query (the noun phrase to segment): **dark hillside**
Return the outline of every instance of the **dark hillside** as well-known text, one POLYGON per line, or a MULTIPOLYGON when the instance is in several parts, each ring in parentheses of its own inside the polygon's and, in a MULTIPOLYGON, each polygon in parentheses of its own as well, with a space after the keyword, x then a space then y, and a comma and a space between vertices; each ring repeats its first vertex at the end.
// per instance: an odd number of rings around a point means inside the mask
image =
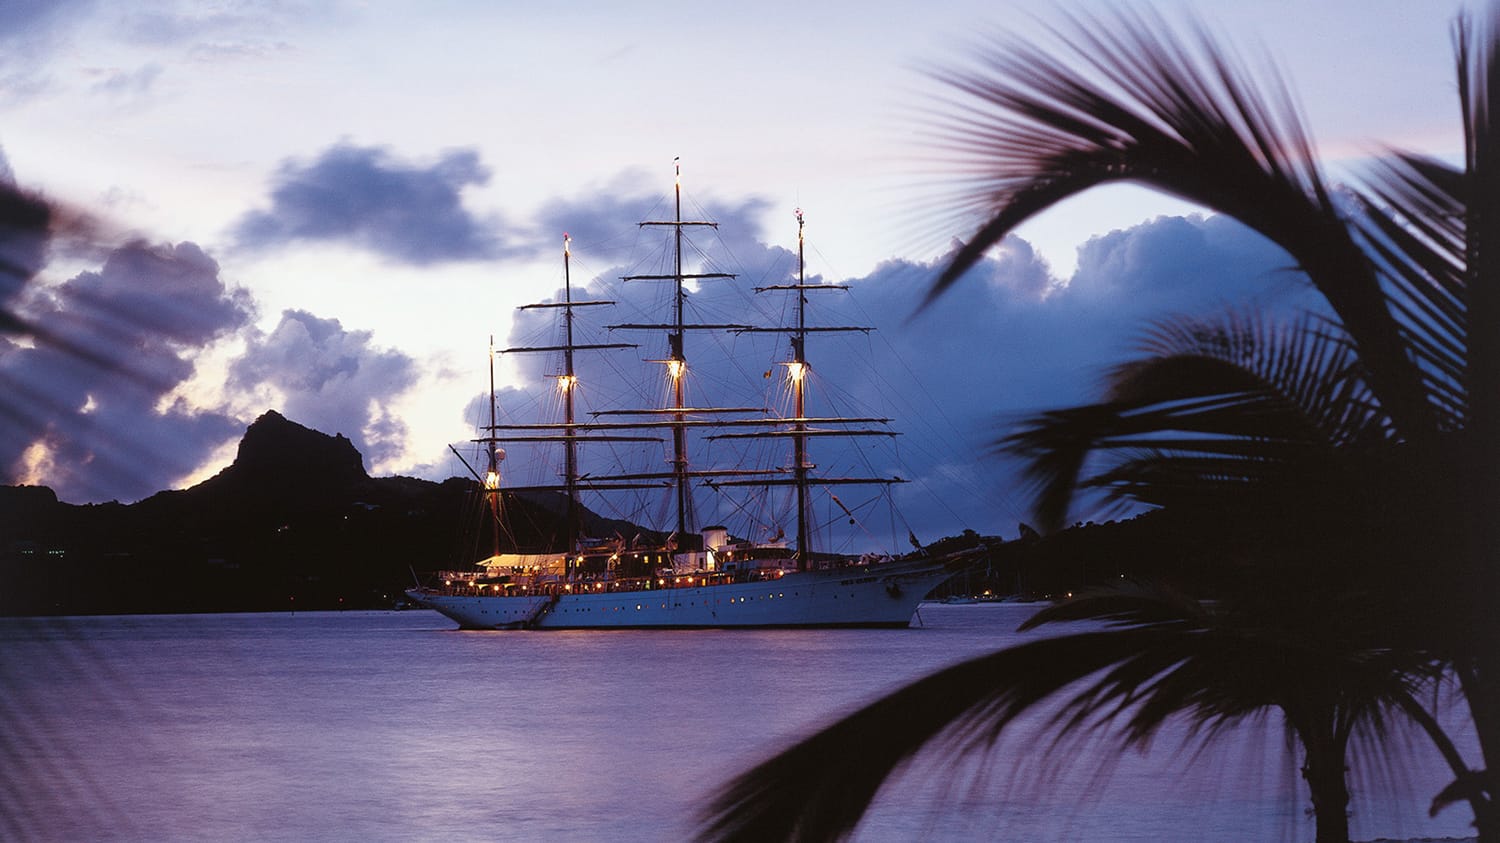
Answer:
MULTIPOLYGON (((370 478, 359 454, 347 437, 323 435, 269 411, 248 427, 233 465, 190 489, 161 492, 135 504, 66 505, 45 487, 0 487, 0 614, 74 614, 132 612, 229 611, 391 606, 416 571, 461 567, 484 555, 475 536, 482 500, 477 482, 456 477, 440 483, 406 477, 370 478)), ((519 548, 540 548, 557 522, 558 502, 505 496, 519 548)), ((590 516, 589 527, 604 533, 635 528, 590 516)))

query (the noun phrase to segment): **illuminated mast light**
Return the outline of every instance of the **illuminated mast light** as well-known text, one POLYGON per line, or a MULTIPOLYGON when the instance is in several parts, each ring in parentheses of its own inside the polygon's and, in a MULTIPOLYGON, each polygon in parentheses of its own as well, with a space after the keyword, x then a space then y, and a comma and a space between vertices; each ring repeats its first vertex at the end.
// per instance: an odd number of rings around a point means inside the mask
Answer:
POLYGON ((489 490, 494 490, 499 488, 501 479, 498 469, 500 463, 504 461, 506 454, 504 449, 498 447, 493 450, 491 466, 487 472, 484 482, 485 488, 489 490))
POLYGON ((793 361, 785 364, 787 367, 787 372, 790 382, 795 383, 799 383, 803 381, 807 371, 807 366, 805 362, 797 361, 793 361))
POLYGON ((574 390, 577 384, 577 379, 576 375, 561 375, 557 377, 557 388, 559 392, 568 393, 574 390))
POLYGON ((679 359, 666 360, 666 363, 670 379, 675 382, 681 379, 686 371, 686 361, 679 359))

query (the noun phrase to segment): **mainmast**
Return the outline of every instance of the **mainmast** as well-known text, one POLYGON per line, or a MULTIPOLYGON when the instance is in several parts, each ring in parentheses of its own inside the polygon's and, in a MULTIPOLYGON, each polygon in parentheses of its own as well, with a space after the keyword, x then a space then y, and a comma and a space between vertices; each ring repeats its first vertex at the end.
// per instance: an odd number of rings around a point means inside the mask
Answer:
POLYGON ((668 356, 658 362, 665 364, 671 388, 671 405, 660 412, 668 415, 673 441, 670 477, 675 488, 676 532, 680 542, 693 533, 694 521, 692 490, 688 480, 693 477, 711 476, 719 472, 696 472, 689 468, 687 428, 702 422, 689 418, 690 414, 713 413, 758 412, 757 408, 738 408, 690 407, 687 402, 685 383, 688 369, 684 338, 688 330, 745 330, 746 325, 690 323, 686 321, 685 306, 687 294, 684 284, 688 280, 729 279, 736 277, 733 273, 713 272, 686 273, 683 266, 684 229, 693 225, 717 229, 717 222, 683 219, 680 159, 674 159, 674 215, 672 220, 650 220, 639 223, 640 227, 668 227, 672 229, 673 250, 672 272, 668 274, 623 276, 622 281, 667 281, 673 284, 672 322, 664 324, 631 324, 611 325, 612 329, 667 330, 668 356))
MULTIPOLYGON (((494 441, 486 444, 488 455, 487 471, 483 482, 491 513, 491 556, 497 556, 500 552, 500 531, 501 527, 500 506, 500 482, 499 463, 503 457, 503 452, 494 441)), ((497 412, 494 373, 495 352, 493 335, 491 335, 489 346, 489 396, 490 430, 494 430, 497 412)))
MULTIPOLYGON (((805 401, 806 367, 805 348, 806 326, 806 296, 800 288, 797 292, 797 332, 790 337, 792 358, 788 365, 788 373, 793 389, 795 423, 793 429, 793 465, 796 484, 797 544, 800 556, 805 556, 810 544, 810 520, 808 516, 807 484, 808 472, 805 401)), ((805 257, 804 218, 801 208, 796 208, 795 213, 798 229, 798 266, 797 287, 805 288, 805 257)))
POLYGON ((577 438, 574 395, 577 381, 574 365, 574 318, 570 276, 571 238, 565 231, 563 238, 564 296, 563 318, 565 327, 564 358, 564 369, 556 384, 564 399, 565 447, 565 462, 564 471, 566 502, 566 527, 570 548, 575 550, 582 530, 581 504, 579 500, 577 438))

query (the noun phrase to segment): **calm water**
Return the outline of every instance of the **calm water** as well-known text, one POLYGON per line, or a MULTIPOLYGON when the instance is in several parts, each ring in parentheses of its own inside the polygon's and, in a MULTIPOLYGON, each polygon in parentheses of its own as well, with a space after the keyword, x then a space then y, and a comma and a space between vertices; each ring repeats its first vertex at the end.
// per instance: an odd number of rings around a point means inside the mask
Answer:
MULTIPOLYGON (((923 629, 893 631, 461 632, 430 612, 0 619, 0 840, 438 840, 659 841, 685 838, 695 809, 725 779, 842 711, 942 666, 1012 641, 1027 606, 922 606, 923 629)), ((983 769, 920 762, 886 792, 860 833, 865 841, 1063 840, 1220 841, 1312 839, 1296 768, 1273 722, 1260 729, 1241 729, 1196 758, 1170 739, 1111 764, 1101 747, 1070 746, 1065 764, 1043 767, 1042 742, 1023 732, 1001 745, 983 769)), ((1464 835, 1465 810, 1426 820, 1426 801, 1447 780, 1435 755, 1416 738, 1399 758, 1359 774, 1353 821, 1356 838, 1464 835)))

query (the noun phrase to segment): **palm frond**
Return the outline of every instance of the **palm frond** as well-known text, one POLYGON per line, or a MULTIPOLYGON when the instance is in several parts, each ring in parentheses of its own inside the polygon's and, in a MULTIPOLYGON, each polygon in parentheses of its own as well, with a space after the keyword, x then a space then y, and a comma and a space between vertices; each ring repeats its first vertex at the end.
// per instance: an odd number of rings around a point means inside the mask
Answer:
POLYGON ((1420 376, 1387 305, 1375 269, 1339 213, 1312 155, 1312 145, 1287 92, 1272 73, 1262 87, 1200 26, 1191 38, 1178 40, 1164 21, 1154 15, 1121 13, 1110 19, 1076 19, 1055 50, 1028 43, 1004 43, 978 52, 974 67, 937 74, 962 96, 958 114, 946 132, 948 152, 964 175, 955 207, 957 214, 980 214, 985 221, 938 277, 929 296, 940 295, 1020 223, 1064 199, 1106 182, 1134 182, 1232 216, 1284 248, 1328 300, 1363 358, 1371 388, 1403 437, 1422 437, 1434 430, 1420 376))
MULTIPOLYGON (((842 839, 853 830, 885 780, 924 747, 939 744, 959 755, 982 751, 992 745, 1010 723, 1090 675, 1128 659, 1170 632, 1132 629, 1078 634, 1031 642, 966 661, 918 680, 840 720, 732 780, 706 810, 699 839, 706 841, 821 841, 842 839)), ((1075 721, 1087 719, 1089 713, 1069 709, 1054 716, 1075 721)), ((1051 733, 1060 737, 1069 730, 1059 728, 1051 733)))
MULTIPOLYGON (((1041 713, 1053 749, 1072 738, 1123 724, 1116 734, 1124 747, 1144 743, 1179 715, 1206 741, 1230 724, 1275 708, 1298 710, 1324 705, 1324 716, 1350 720, 1383 716, 1389 710, 1387 676, 1337 652, 1323 652, 1294 640, 1216 627, 1203 618, 1139 595, 1135 609, 1124 609, 1133 598, 1124 594, 1116 604, 1092 603, 1106 618, 1135 611, 1162 618, 1181 613, 1177 621, 1081 633, 1034 641, 964 662, 917 681, 844 718, 734 779, 706 810, 699 839, 706 841, 821 841, 841 839, 850 835, 885 781, 921 750, 942 750, 950 760, 992 750, 1018 717, 1041 713), (1337 688, 1352 688, 1371 697, 1340 697, 1337 688)), ((1035 747, 1035 752, 1049 754, 1048 740, 1035 747)), ((1019 758, 993 758, 996 763, 1020 763, 1019 758)), ((1069 611, 1058 609, 1055 620, 1063 620, 1069 611)))
POLYGON ((1484 442, 1482 458, 1492 470, 1500 456, 1500 449, 1491 438, 1500 432, 1500 127, 1493 122, 1500 117, 1500 14, 1492 13, 1479 23, 1461 17, 1455 31, 1458 59, 1459 89, 1466 141, 1464 198, 1466 243, 1465 255, 1468 331, 1468 351, 1466 381, 1476 442, 1484 442))
POLYGON ((1001 448, 1025 459, 1024 473, 1034 492, 1036 517, 1049 530, 1064 522, 1073 490, 1090 486, 1155 505, 1236 493, 1272 481, 1290 483, 1326 469, 1333 448, 1381 438, 1386 419, 1371 398, 1352 347, 1340 333, 1316 330, 1307 319, 1285 329, 1244 313, 1231 312, 1215 320, 1172 319, 1155 325, 1143 342, 1144 357, 1117 366, 1109 373, 1106 400, 1097 404, 1046 413, 1031 419, 999 442, 1001 448))
POLYGON ((1359 222, 1362 241, 1377 263, 1395 315, 1419 365, 1426 374, 1429 395, 1443 429, 1452 430, 1463 426, 1467 418, 1467 399, 1464 395, 1469 341, 1468 297, 1466 274, 1466 193, 1463 174, 1437 161, 1409 154, 1394 154, 1386 158, 1371 177, 1370 194, 1361 198, 1364 214, 1359 222))

